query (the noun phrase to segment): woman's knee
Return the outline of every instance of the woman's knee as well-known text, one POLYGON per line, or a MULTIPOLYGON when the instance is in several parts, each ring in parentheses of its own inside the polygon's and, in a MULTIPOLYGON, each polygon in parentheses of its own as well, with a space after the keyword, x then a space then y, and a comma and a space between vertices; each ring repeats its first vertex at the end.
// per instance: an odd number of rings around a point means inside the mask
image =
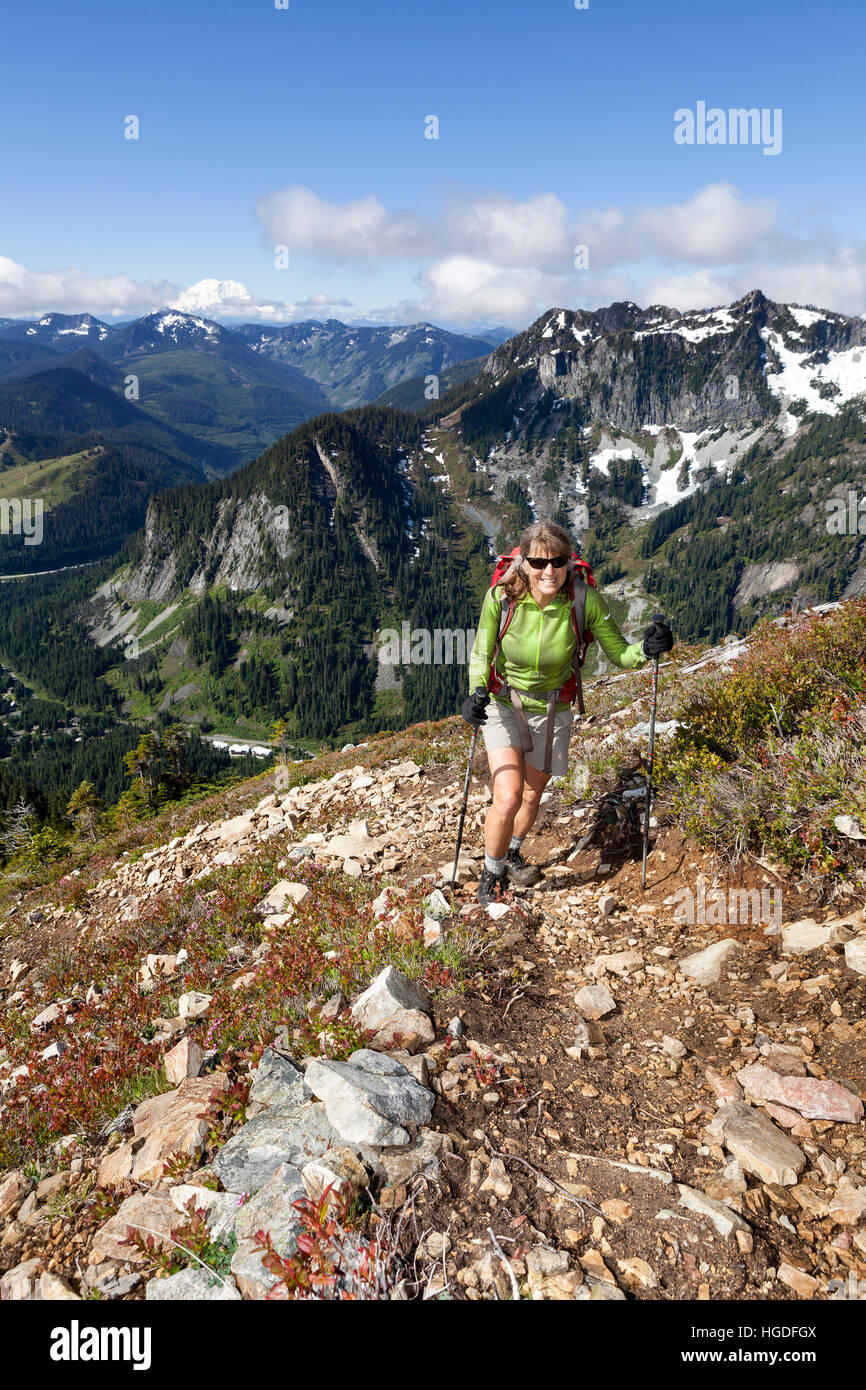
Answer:
POLYGON ((501 817, 508 818, 516 814, 522 802, 525 769, 522 757, 518 757, 514 749, 498 749, 488 755, 491 773, 493 808, 501 817))
POLYGON ((503 817, 512 817, 517 813, 522 803, 522 792, 520 786, 512 784, 493 786, 493 805, 496 811, 503 817))
POLYGON ((549 778, 543 774, 533 771, 524 782, 522 793, 523 804, 537 809, 549 778))

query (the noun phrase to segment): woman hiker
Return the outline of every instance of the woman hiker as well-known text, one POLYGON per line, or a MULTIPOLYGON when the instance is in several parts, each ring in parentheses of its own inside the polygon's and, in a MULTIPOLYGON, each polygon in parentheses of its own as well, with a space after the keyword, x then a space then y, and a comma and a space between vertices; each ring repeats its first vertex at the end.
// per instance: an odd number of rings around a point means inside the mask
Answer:
POLYGON ((478 888, 478 901, 486 906, 511 882, 530 887, 543 877, 538 868, 522 859, 521 846, 538 813, 541 795, 551 776, 563 776, 567 771, 575 682, 576 637, 571 600, 573 567, 577 596, 585 588, 585 629, 591 632, 610 661, 628 671, 673 648, 672 630, 661 622, 649 625, 641 641, 628 645, 597 589, 581 583, 579 568, 572 564, 572 542, 566 531, 556 524, 536 522, 521 534, 517 558, 485 596, 469 665, 470 695, 463 705, 461 714, 474 727, 482 726, 493 785, 493 801, 486 818, 484 868, 478 888), (511 617, 498 643, 499 628, 510 610, 511 617))

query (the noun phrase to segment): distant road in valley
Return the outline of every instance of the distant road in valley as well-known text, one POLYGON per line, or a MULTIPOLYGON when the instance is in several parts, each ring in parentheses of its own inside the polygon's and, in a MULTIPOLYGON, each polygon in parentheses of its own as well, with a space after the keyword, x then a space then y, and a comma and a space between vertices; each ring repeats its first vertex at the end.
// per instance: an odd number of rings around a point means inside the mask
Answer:
POLYGON ((89 567, 98 562, 96 560, 91 562, 84 562, 78 565, 61 567, 52 570, 20 573, 5 575, 0 575, 0 581, 8 581, 33 577, 43 576, 75 569, 89 567))

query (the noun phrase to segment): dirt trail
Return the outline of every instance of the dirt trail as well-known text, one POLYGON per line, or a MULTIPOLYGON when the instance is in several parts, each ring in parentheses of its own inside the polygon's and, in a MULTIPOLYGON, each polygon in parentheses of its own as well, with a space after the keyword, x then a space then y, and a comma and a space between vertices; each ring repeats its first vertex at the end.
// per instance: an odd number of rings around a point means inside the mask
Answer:
MULTIPOLYGON (((835 1295, 850 1274, 866 1276, 866 1234, 862 1225, 840 1223, 827 1214, 842 1175, 857 1187, 866 1179, 864 1125, 801 1119, 794 1140, 808 1160, 794 1189, 750 1175, 719 1176, 731 1157, 706 1130, 720 1103, 706 1075, 713 1068, 741 1096, 734 1073, 778 1045, 790 1049, 798 1072, 835 1078, 866 1100, 863 978, 846 969, 840 947, 782 957, 779 935, 766 936, 764 922, 705 926, 680 923, 665 900, 711 865, 674 830, 663 831, 651 855, 647 893, 640 892, 640 841, 636 838, 561 862, 584 819, 552 794, 524 847, 527 857, 547 868, 544 884, 505 894, 511 909, 487 929, 499 942, 499 989, 488 997, 449 1000, 468 1037, 485 1043, 496 1056, 438 1101, 433 1121, 455 1142, 438 1185, 431 1184, 416 1204, 419 1227, 449 1232, 448 1289, 452 1296, 475 1298, 510 1295, 508 1277, 492 1250, 491 1222, 519 1278, 535 1242, 573 1253, 571 1268, 641 1298, 780 1299, 835 1295), (676 961, 724 937, 741 942, 716 983, 701 988, 677 972, 676 961), (611 989, 616 1010, 589 1027, 589 1046, 573 1049, 582 1021, 574 994, 599 982, 611 989), (682 1205, 680 1185, 726 1204, 713 1218, 682 1205), (726 1231, 725 1209, 742 1218, 740 1233, 726 1231), (598 909, 605 894, 617 901, 608 917, 598 909)), ((728 878, 737 888, 777 886, 778 879, 756 864, 728 878)), ((808 899, 786 884, 784 921, 807 916, 808 899)), ((427 1269, 428 1296, 447 1275, 427 1269)), ((474 883, 463 889, 463 912, 472 911, 474 883)), ((441 1008, 436 1033, 448 1027, 449 1007, 441 1008)), ((482 846, 477 828, 466 837, 469 850, 482 846)))
MULTIPOLYGON (((827 942, 802 954, 786 951, 776 924, 752 920, 711 925, 678 920, 673 894, 715 884, 768 890, 780 884, 779 869, 753 861, 728 877, 673 828, 661 829, 651 849, 647 892, 640 892, 640 839, 634 798, 613 798, 600 808, 571 803, 560 785, 549 792, 523 851, 546 875, 535 890, 510 890, 493 913, 478 907, 473 879, 457 890, 444 931, 463 913, 490 942, 484 987, 436 1001, 432 1126, 451 1137, 438 1171, 376 1192, 382 1210, 409 1210, 400 1239, 409 1296, 479 1299, 512 1297, 511 1275, 536 1298, 777 1299, 834 1297, 848 1278, 866 1279, 866 1145, 862 1119, 816 1119, 782 1106, 750 1110, 796 1146, 798 1174, 737 1165, 725 1136, 709 1130, 721 1105, 744 1096, 736 1074, 753 1064, 774 1068, 799 1085, 835 1081, 853 1105, 866 1096, 866 977, 847 967, 843 943, 864 929, 863 912, 852 911, 827 942), (682 960, 725 937, 735 942, 715 981, 701 985, 681 970, 682 960), (450 1242, 444 1259, 432 1257, 424 1241, 430 1232, 450 1242)), ((200 826, 95 884, 79 909, 52 917, 37 913, 27 937, 8 944, 31 962, 96 924, 100 933, 171 900, 177 885, 218 865, 256 858, 266 837, 288 833, 287 854, 309 834, 312 848, 362 815, 386 844, 376 870, 408 888, 452 853, 462 779, 459 764, 382 764, 371 778, 358 766, 339 774, 353 783, 325 781, 301 789, 298 812, 278 811, 274 794, 239 818, 200 826)), ((51 1226, 54 1268, 71 1280, 93 1234, 80 1219, 58 1220, 51 1226)), ((485 757, 478 753, 464 841, 468 862, 479 865, 489 786, 485 757)), ((48 1252, 38 1210, 0 1251, 0 1269, 48 1252)), ((814 907, 802 889, 785 879, 783 922, 841 917, 814 907)))

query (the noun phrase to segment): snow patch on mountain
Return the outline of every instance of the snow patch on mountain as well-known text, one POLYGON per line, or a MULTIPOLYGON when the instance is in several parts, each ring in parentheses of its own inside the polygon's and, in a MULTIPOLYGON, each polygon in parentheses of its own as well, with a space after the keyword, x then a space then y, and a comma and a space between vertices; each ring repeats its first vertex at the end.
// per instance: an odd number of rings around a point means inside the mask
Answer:
POLYGON ((634 444, 630 442, 626 445, 620 445, 608 444, 598 449, 590 455, 590 467, 598 469, 605 477, 609 477, 609 467, 611 462, 616 459, 623 459, 635 457, 638 452, 634 444))
POLYGON ((710 337, 733 333, 738 325, 728 308, 723 308, 701 313, 692 314, 670 322, 659 320, 648 321, 648 327, 633 334, 636 340, 662 334, 675 334, 693 343, 701 342, 710 337))
POLYGON ((820 312, 799 306, 790 305, 790 312, 798 324, 805 328, 811 327, 817 322, 825 320, 826 316, 820 312))
MULTIPOLYGON (((816 361, 816 353, 788 346, 783 335, 765 327, 761 334, 780 365, 775 372, 769 362, 765 369, 767 387, 786 408, 796 401, 804 401, 810 412, 832 415, 837 413, 840 407, 856 397, 866 393, 866 346, 859 344, 846 349, 826 352, 827 361, 816 361)), ((784 433, 791 436, 798 427, 801 417, 787 409, 780 419, 784 433)), ((800 315, 808 315, 813 311, 799 310, 800 315)))
POLYGON ((178 312, 164 311, 153 316, 154 320, 154 331, 172 338, 176 343, 191 332, 198 333, 213 340, 218 337, 219 329, 217 325, 195 316, 178 312))

